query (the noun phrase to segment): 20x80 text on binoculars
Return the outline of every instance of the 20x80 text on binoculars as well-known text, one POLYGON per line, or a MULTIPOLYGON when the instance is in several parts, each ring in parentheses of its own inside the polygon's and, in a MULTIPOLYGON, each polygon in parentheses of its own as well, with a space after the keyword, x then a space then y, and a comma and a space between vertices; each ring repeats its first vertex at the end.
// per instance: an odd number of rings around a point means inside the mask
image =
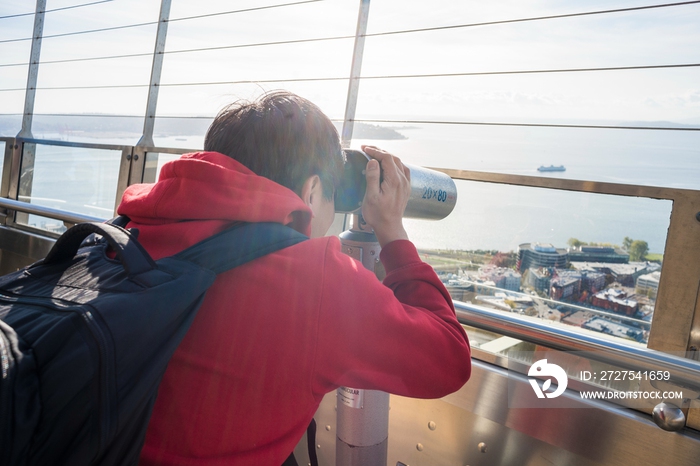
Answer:
MULTIPOLYGON (((447 217, 452 211, 457 201, 457 190, 454 182, 449 176, 437 171, 408 164, 403 164, 410 169, 410 178, 411 194, 403 217, 412 218, 437 220, 447 217)), ((335 212, 340 213, 356 213, 360 211, 366 188, 365 170, 369 157, 362 150, 345 149, 346 159, 343 176, 335 196, 335 212)))

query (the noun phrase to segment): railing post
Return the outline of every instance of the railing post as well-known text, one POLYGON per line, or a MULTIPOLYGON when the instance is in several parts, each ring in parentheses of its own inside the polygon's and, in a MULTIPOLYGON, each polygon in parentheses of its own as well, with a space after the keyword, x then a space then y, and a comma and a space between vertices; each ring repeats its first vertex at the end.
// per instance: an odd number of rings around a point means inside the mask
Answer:
POLYGON ((171 0, 162 0, 161 5, 152 64, 152 69, 150 81, 142 136, 130 154, 124 156, 128 158, 129 166, 129 173, 127 185, 142 183, 147 149, 154 146, 153 136, 157 107, 158 96, 161 76, 171 3, 171 0))
POLYGON ((171 0, 162 0, 157 31, 153 58, 151 75, 142 136, 136 146, 153 146, 153 133, 156 114, 158 95, 162 68, 171 3, 171 0))
MULTIPOLYGON (((35 14, 27 82, 25 93, 25 102, 22 121, 22 127, 16 138, 33 138, 32 129, 38 75, 46 5, 46 0, 37 0, 35 14)), ((17 141, 19 156, 18 161, 23 171, 19 174, 21 181, 18 185, 19 190, 18 194, 30 195, 33 183, 33 172, 36 144, 27 144, 17 141)), ((26 213, 17 212, 15 221, 25 221, 28 217, 26 213)))
POLYGON ((343 148, 349 147, 353 132, 355 115, 359 90, 359 76, 360 78, 366 31, 369 12, 370 0, 360 0, 360 6, 353 54, 345 112, 341 137, 341 144, 343 148))
POLYGON ((42 41, 44 21, 46 6, 46 0, 37 0, 36 5, 34 24, 27 83, 25 94, 25 102, 21 129, 17 136, 23 138, 32 138, 32 127, 34 107, 42 41))

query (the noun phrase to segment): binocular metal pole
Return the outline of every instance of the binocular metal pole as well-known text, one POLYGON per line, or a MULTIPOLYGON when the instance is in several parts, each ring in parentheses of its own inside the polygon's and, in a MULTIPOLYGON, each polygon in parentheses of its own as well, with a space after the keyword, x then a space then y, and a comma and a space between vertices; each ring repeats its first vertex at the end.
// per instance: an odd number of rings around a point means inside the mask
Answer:
MULTIPOLYGON (((336 466, 387 466, 387 459, 389 408, 389 394, 381 391, 356 389, 348 387, 340 387, 337 392, 337 415, 336 466)), ((343 252, 360 261, 368 269, 375 272, 379 279, 384 279, 384 270, 379 259, 381 249, 374 233, 364 222, 360 214, 354 214, 352 228, 340 234, 343 252)))

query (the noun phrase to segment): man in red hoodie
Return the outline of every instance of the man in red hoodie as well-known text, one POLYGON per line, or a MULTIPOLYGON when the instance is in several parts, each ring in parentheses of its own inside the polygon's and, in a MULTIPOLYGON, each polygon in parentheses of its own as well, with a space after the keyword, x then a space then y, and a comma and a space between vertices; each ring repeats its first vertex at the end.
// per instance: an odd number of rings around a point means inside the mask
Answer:
POLYGON ((373 228, 382 248, 380 257, 387 273, 383 283, 353 259, 341 253, 338 237, 324 237, 334 217, 334 188, 342 171, 343 160, 337 132, 328 118, 313 103, 291 93, 277 91, 251 103, 237 103, 220 112, 207 132, 204 152, 185 155, 163 167, 157 184, 129 186, 118 209, 140 231, 139 240, 155 259, 171 255, 238 222, 279 222, 308 235, 312 238, 218 275, 190 329, 172 358, 159 389, 140 464, 196 466, 241 465, 282 465, 302 436, 325 394, 343 386, 380 390, 410 397, 437 398, 458 390, 470 376, 470 352, 467 336, 457 321, 449 295, 431 267, 422 262, 403 228, 402 217, 410 191, 409 172, 396 157, 373 147, 363 147, 372 158, 366 169, 367 190, 363 205, 363 217, 373 228))

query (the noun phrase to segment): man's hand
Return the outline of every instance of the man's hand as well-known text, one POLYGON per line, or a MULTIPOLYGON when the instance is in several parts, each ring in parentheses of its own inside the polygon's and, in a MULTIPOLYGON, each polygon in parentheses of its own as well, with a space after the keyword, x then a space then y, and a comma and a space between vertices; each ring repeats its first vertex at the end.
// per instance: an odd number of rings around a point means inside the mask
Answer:
POLYGON ((410 194, 410 170, 403 165, 399 158, 373 146, 362 146, 363 151, 374 160, 368 161, 366 168, 366 176, 367 186, 362 208, 362 214, 365 221, 373 228, 379 243, 383 247, 390 242, 399 239, 409 239, 403 226, 402 219, 410 194))

